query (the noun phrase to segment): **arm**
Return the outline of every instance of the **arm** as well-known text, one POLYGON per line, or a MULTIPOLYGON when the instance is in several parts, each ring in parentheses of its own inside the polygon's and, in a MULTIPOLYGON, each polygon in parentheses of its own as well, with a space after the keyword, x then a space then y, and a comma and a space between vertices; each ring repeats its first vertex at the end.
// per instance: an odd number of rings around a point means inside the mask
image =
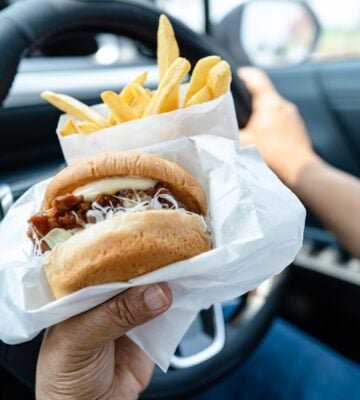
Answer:
POLYGON ((324 223, 337 237, 347 250, 355 256, 360 258, 360 183, 358 179, 337 169, 332 167, 321 160, 304 165, 300 173, 296 182, 293 186, 293 190, 302 200, 324 223))
POLYGON ((344 247, 356 257, 360 257, 360 180, 332 167, 316 155, 312 147, 303 122, 295 106, 281 97, 265 74, 258 70, 251 68, 244 68, 238 72, 252 95, 253 101, 253 113, 246 127, 240 133, 240 140, 242 144, 256 144, 263 158, 269 166, 279 177, 322 221, 337 237, 344 247))

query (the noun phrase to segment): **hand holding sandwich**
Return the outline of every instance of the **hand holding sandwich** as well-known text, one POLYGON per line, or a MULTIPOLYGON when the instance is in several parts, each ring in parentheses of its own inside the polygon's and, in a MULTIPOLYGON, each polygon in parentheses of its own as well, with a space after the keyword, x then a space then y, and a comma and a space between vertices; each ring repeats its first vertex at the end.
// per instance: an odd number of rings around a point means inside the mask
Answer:
MULTIPOLYGON (((34 251, 46 258, 45 272, 55 297, 59 298, 92 285, 126 281, 178 261, 193 257, 211 248, 211 238, 204 218, 207 214, 207 201, 205 191, 191 174, 176 164, 151 154, 130 152, 101 153, 79 161, 66 168, 54 177, 47 187, 41 210, 30 218, 28 235, 34 243, 34 251)), ((130 330, 152 319, 168 309, 172 300, 171 292, 164 283, 130 289, 96 308, 69 319, 48 330, 44 338, 37 366, 37 399, 136 399, 149 382, 154 365, 141 350, 124 335, 130 330)))
POLYGON ((146 387, 150 380, 153 369, 153 363, 133 342, 124 335, 131 329, 148 321, 161 314, 169 308, 172 298, 169 288, 164 284, 157 284, 129 289, 105 303, 97 307, 48 329, 45 335, 38 360, 36 386, 36 396, 37 400, 87 399, 137 399, 139 395, 146 387))

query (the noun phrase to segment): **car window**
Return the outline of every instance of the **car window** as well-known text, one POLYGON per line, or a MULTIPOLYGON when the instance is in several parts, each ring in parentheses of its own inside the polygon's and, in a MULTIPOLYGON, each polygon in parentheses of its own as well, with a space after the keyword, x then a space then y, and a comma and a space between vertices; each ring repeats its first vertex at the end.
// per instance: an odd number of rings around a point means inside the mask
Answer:
MULTIPOLYGON (((251 1, 239 0, 210 0, 206 3, 202 0, 158 0, 157 4, 166 11, 179 19, 198 32, 204 31, 204 4, 209 3, 211 26, 215 29, 231 13, 235 13, 240 5, 253 3, 256 7, 256 18, 251 18, 246 29, 249 39, 245 38, 243 26, 247 23, 242 21, 242 27, 229 33, 229 40, 237 42, 227 48, 234 54, 239 50, 241 38, 245 43, 245 52, 250 49, 258 51, 262 58, 257 64, 258 54, 254 57, 248 57, 252 63, 264 66, 284 66, 297 63, 297 59, 305 59, 304 55, 308 52, 308 46, 297 46, 300 36, 300 42, 307 35, 311 35, 303 26, 309 22, 305 13, 298 15, 298 20, 292 25, 288 18, 291 8, 295 8, 296 2, 289 0, 272 0, 268 1, 264 0, 251 1), (279 36, 288 35, 287 41, 283 38, 279 41, 279 36), (290 47, 284 57, 285 46, 290 47), (263 36, 255 40, 258 33, 263 36), (273 53, 270 57, 266 50, 273 53)), ((317 60, 346 59, 360 56, 360 0, 307 0, 298 4, 305 3, 318 21, 321 29, 314 45, 309 46, 311 54, 306 54, 307 60, 317 60)), ((231 24, 236 23, 236 19, 231 19, 227 25, 226 29, 231 30, 231 24)))
POLYGON ((313 57, 316 59, 332 59, 360 57, 360 0, 308 0, 309 4, 318 18, 322 27, 318 43, 314 51, 313 57))
POLYGON ((204 0, 156 0, 157 7, 163 10, 167 13, 177 18, 190 28, 197 32, 202 33, 205 31, 205 23, 204 0))

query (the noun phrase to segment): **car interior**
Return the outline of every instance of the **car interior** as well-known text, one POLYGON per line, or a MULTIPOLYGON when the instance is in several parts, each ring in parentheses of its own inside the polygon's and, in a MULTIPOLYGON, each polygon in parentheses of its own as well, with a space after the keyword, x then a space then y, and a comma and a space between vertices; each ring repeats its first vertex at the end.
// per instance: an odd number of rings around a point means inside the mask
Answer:
MULTIPOLYGON (((351 18, 331 16, 321 1, 263 0, 217 2, 213 0, 180 1, 62 0, 0 0, 0 47, 2 51, 0 62, 0 122, 2 137, 0 148, 0 221, 14 202, 31 186, 53 175, 66 165, 54 130, 60 113, 40 98, 39 93, 47 89, 72 95, 89 105, 99 103, 99 93, 108 88, 118 91, 136 74, 145 70, 149 73, 147 83, 150 88, 157 86, 156 51, 156 27, 160 13, 169 14, 183 55, 194 61, 208 54, 219 54, 231 64, 233 75, 232 87, 239 127, 244 127, 251 113, 251 98, 236 72, 240 66, 255 65, 265 70, 280 93, 297 106, 304 120, 316 152, 330 164, 355 176, 360 177, 360 35, 360 20, 350 26, 351 18), (267 35, 266 29, 272 30, 272 23, 277 25, 278 35, 267 35), (302 29, 300 41, 293 40, 291 34, 302 29), (271 22, 266 17, 272 2, 274 18, 271 22)), ((141 399, 166 399, 187 398, 213 386, 246 361, 265 335, 275 317, 280 316, 354 362, 360 364, 360 307, 360 262, 343 249, 334 236, 308 210, 306 220, 303 246, 292 265, 251 292, 201 312, 188 331, 176 351, 168 374, 156 369, 151 382, 141 399)), ((37 354, 42 334, 30 342, 7 347, 8 356, 20 361, 16 375, 0 367, 0 399, 21 398, 34 399, 34 378, 37 354), (28 357, 34 360, 32 368, 21 366, 21 360, 28 357)), ((357 2, 335 0, 345 10, 350 3, 356 8, 348 14, 360 13, 357 2)))

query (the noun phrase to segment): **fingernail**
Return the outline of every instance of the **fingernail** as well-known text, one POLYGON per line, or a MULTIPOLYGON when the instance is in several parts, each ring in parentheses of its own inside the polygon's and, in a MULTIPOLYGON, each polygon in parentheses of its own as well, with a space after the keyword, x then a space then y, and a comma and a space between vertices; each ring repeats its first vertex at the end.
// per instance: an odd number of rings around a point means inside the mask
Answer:
POLYGON ((165 308, 169 303, 169 301, 166 295, 159 285, 154 285, 150 286, 144 293, 144 301, 150 311, 158 311, 165 308))

